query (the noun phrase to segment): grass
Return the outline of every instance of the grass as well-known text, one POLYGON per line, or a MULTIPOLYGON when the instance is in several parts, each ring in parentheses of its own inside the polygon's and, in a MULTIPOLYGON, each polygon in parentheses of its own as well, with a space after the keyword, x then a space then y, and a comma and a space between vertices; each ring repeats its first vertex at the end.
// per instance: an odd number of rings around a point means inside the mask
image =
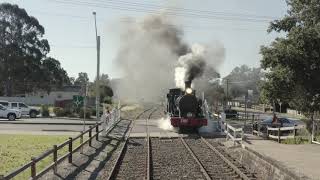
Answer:
POLYGON ((308 138, 302 137, 295 137, 297 138, 292 139, 294 138, 286 139, 281 141, 282 144, 310 144, 310 140, 308 138))
MULTIPOLYGON (((8 135, 0 134, 0 174, 4 175, 9 173, 27 163, 31 160, 31 157, 38 156, 53 147, 53 145, 57 145, 68 140, 68 136, 62 136, 40 135, 8 135)), ((48 165, 52 162, 52 155, 51 155, 37 163, 37 172, 39 172, 48 165)), ((30 168, 23 172, 14 179, 28 179, 30 176, 30 168)), ((60 157, 66 153, 68 149, 68 145, 66 147, 58 151, 58 157, 60 157)), ((73 145, 73 148, 77 147, 80 144, 78 139, 73 145)))

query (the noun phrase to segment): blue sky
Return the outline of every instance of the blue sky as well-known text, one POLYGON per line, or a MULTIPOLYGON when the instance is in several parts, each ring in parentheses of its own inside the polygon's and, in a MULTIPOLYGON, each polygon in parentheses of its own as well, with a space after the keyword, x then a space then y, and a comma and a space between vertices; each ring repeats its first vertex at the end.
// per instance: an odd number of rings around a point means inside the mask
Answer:
POLYGON ((95 38, 94 24, 92 12, 96 10, 98 19, 98 32, 102 38, 101 49, 101 73, 109 74, 113 79, 122 75, 119 72, 114 66, 114 60, 117 50, 117 43, 113 26, 120 18, 127 17, 139 17, 147 15, 149 13, 144 11, 138 12, 129 7, 127 2, 132 3, 146 4, 146 7, 154 6, 165 7, 176 7, 195 10, 209 11, 218 14, 222 14, 221 16, 206 18, 201 18, 197 16, 189 17, 179 16, 175 18, 179 26, 183 27, 185 35, 185 40, 189 43, 209 43, 213 41, 218 41, 223 44, 226 50, 226 58, 223 64, 218 69, 222 76, 226 75, 236 66, 246 64, 252 67, 258 67, 261 57, 259 50, 261 45, 268 45, 273 39, 279 35, 274 33, 268 34, 266 30, 269 24, 268 21, 272 19, 284 16, 287 10, 285 0, 194 0, 178 0, 174 1, 164 0, 137 0, 133 1, 125 0, 120 1, 114 0, 73 0, 70 2, 88 2, 98 4, 96 7, 86 5, 68 4, 61 0, 0 0, 0 2, 6 2, 18 4, 21 7, 26 9, 29 14, 37 18, 41 24, 45 27, 46 33, 44 37, 48 39, 51 46, 51 51, 49 55, 59 60, 70 76, 76 77, 79 72, 87 72, 92 81, 96 73, 96 61, 95 38), (244 18, 252 18, 253 20, 247 20, 244 18), (243 20, 236 20, 241 17, 243 20), (262 16, 264 20, 260 20, 262 16), (260 18, 259 21, 254 20, 260 18))

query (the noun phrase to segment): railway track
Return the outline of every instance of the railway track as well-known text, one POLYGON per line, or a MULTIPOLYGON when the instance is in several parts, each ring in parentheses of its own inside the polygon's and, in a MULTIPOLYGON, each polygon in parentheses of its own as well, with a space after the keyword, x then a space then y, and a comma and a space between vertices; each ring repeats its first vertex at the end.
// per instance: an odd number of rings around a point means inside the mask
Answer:
POLYGON ((172 138, 168 136, 156 138, 149 136, 148 121, 156 110, 155 108, 153 109, 149 109, 140 114, 136 119, 141 118, 142 114, 146 120, 146 138, 129 138, 130 133, 133 126, 130 129, 115 165, 108 179, 144 179, 148 180, 153 179, 242 179, 246 180, 256 179, 256 177, 248 171, 239 163, 226 153, 217 142, 210 141, 210 142, 200 136, 195 135, 188 137, 180 137, 172 138))
POLYGON ((240 163, 233 159, 225 152, 220 148, 218 143, 210 143, 202 137, 197 136, 189 138, 181 138, 185 146, 193 156, 198 163, 201 168, 203 173, 207 179, 240 179, 249 180, 256 179, 256 177, 243 167, 240 163))
MULTIPOLYGON (((145 138, 141 138, 129 139, 131 131, 134 126, 135 120, 125 138, 124 143, 116 160, 116 162, 110 173, 108 179, 146 179, 147 175, 147 166, 148 152, 149 152, 148 147, 148 142, 145 138)), ((138 115, 135 119, 144 118, 143 116, 146 115, 146 112, 151 111, 151 112, 146 119, 148 120, 156 110, 155 108, 149 108, 144 111, 138 115)))

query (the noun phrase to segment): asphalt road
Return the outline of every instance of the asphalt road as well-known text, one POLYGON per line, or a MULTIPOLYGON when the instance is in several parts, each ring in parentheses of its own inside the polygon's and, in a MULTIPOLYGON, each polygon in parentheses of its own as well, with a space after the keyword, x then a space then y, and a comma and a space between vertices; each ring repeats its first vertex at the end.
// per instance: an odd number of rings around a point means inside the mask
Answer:
MULTIPOLYGON (((17 119, 14 121, 10 121, 7 119, 0 119, 0 124, 53 124, 60 125, 58 124, 65 125, 63 124, 76 125, 82 125, 83 123, 83 119, 79 119, 65 118, 61 119, 63 118, 20 118, 22 119, 17 119)), ((85 121, 86 123, 92 125, 96 123, 97 122, 93 119, 89 119, 85 121)))
MULTIPOLYGON (((0 134, 37 134, 52 135, 50 134, 57 135, 62 135, 71 134, 69 135, 79 134, 79 132, 83 130, 83 120, 75 119, 68 119, 46 118, 21 118, 23 119, 18 119, 15 121, 9 121, 6 119, 0 119, 0 134)), ((87 130, 90 125, 94 125, 97 121, 90 120, 86 122, 86 128, 87 130)))
POLYGON ((83 126, 81 125, 59 125, 41 124, 0 124, 0 132, 3 131, 53 131, 72 132, 79 132, 83 130, 83 126))

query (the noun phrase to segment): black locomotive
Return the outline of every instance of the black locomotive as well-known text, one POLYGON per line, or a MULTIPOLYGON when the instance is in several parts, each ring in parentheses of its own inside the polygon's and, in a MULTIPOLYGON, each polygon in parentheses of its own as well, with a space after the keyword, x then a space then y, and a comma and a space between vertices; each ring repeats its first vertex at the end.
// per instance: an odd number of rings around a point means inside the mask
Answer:
POLYGON ((177 88, 169 89, 169 93, 167 95, 167 111, 170 117, 171 125, 174 127, 182 128, 186 127, 193 128, 198 128, 202 126, 206 126, 207 124, 207 120, 204 115, 202 107, 202 101, 201 99, 196 97, 196 92, 191 87, 191 82, 186 81, 188 82, 185 82, 185 89, 184 91, 179 88, 177 88))

